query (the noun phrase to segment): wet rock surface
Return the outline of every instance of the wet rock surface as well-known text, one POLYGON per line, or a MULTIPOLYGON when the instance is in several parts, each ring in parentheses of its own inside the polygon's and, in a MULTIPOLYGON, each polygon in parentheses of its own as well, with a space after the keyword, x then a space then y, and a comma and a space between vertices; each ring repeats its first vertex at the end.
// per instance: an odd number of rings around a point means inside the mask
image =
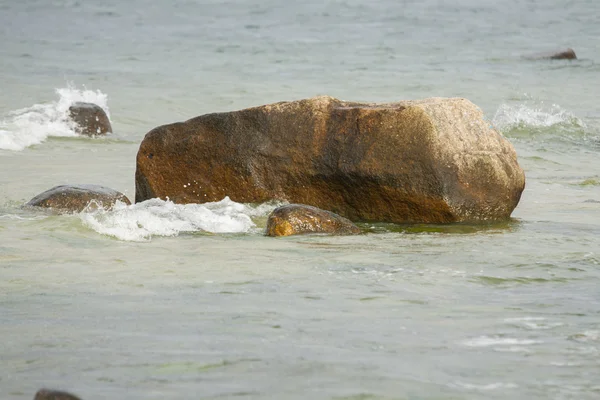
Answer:
POLYGON ((276 208, 270 215, 267 222, 266 236, 285 236, 314 233, 321 233, 335 235, 346 235, 357 234, 361 232, 359 228, 349 220, 334 213, 311 206, 296 204, 292 204, 276 208))
POLYGON ((115 190, 102 186, 96 185, 80 184, 78 185, 62 185, 54 187, 36 196, 25 204, 26 206, 50 208, 60 213, 79 212, 83 211, 91 202, 95 202, 96 206, 106 209, 112 208, 118 200, 126 204, 131 204, 130 200, 123 194, 115 190))
POLYGON ((105 135, 113 130, 109 118, 103 109, 99 106, 93 103, 77 102, 70 106, 69 111, 70 117, 77 125, 80 134, 91 136, 105 135))

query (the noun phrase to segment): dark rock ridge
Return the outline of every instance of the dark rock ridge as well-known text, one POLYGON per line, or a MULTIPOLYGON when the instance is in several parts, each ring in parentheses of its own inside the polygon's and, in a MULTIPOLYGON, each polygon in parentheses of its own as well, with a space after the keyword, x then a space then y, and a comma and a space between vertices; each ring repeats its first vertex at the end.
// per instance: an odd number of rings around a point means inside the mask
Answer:
POLYGON ((318 233, 323 233, 335 235, 347 235, 361 233, 360 229, 349 220, 334 213, 314 207, 300 204, 292 204, 276 208, 268 217, 266 232, 267 236, 285 236, 301 234, 318 233))
POLYGON ((51 208, 59 212, 81 212, 93 201, 96 205, 105 209, 112 208, 117 200, 121 201, 127 204, 131 204, 129 199, 121 193, 109 188, 97 185, 77 184, 79 185, 63 185, 54 187, 36 196, 25 205, 29 206, 51 208))
POLYGON ((36 394, 34 400, 81 400, 80 398, 74 395, 67 392, 53 390, 45 389, 40 389, 36 394))
POLYGON ((535 60, 558 60, 569 59, 567 60, 578 59, 573 49, 568 48, 566 49, 546 52, 534 54, 533 55, 525 56, 526 59, 535 60))
POLYGON ((481 110, 468 100, 459 98, 434 98, 385 104, 353 103, 322 96, 304 100, 272 104, 236 111, 203 115, 184 122, 161 126, 150 131, 142 141, 137 156, 136 183, 136 202, 158 197, 180 203, 197 203, 219 201, 226 195, 236 202, 260 203, 273 199, 310 205, 334 212, 353 221, 375 221, 401 223, 437 223, 489 221, 507 219, 517 205, 525 184, 525 176, 518 163, 514 148, 484 117, 481 110))
POLYGON ((71 118, 77 125, 80 134, 89 136, 106 135, 107 133, 112 132, 110 121, 104 110, 99 106, 93 103, 77 102, 69 107, 69 114, 71 118))

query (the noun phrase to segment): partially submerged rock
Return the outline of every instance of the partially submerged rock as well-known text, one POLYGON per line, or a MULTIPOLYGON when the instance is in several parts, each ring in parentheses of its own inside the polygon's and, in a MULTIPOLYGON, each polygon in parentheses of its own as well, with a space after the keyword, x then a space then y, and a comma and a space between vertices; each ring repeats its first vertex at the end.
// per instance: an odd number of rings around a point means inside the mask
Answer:
POLYGON ((29 206, 51 208, 59 212, 81 212, 92 202, 99 207, 106 209, 112 208, 118 200, 126 204, 131 204, 129 199, 124 194, 109 188, 97 185, 77 184, 79 185, 60 185, 46 191, 36 196, 25 205, 29 206))
POLYGON ((468 100, 459 98, 439 98, 383 104, 344 102, 327 95, 299 101, 278 103, 232 112, 210 114, 153 129, 143 139, 137 155, 136 184, 136 202, 158 197, 180 203, 197 203, 219 201, 226 195, 236 202, 260 203, 273 199, 310 205, 331 211, 355 221, 375 221, 401 223, 438 223, 492 221, 508 218, 519 201, 525 182, 524 174, 518 163, 514 148, 483 116, 482 111, 468 100))
POLYGON ((323 233, 335 235, 346 235, 357 234, 361 232, 359 228, 349 220, 334 213, 311 206, 298 204, 292 204, 276 208, 268 217, 266 232, 267 236, 284 236, 313 233, 323 233))
POLYGON ((105 135, 108 133, 113 131, 108 116, 102 108, 96 104, 83 102, 77 102, 70 106, 69 111, 70 117, 77 125, 80 134, 90 136, 105 135))
POLYGON ((569 59, 567 60, 578 59, 573 49, 568 48, 564 49, 546 52, 534 54, 524 57, 531 60, 558 60, 569 59))
POLYGON ((74 395, 67 392, 47 389, 40 389, 36 394, 34 400, 81 400, 80 398, 74 395))

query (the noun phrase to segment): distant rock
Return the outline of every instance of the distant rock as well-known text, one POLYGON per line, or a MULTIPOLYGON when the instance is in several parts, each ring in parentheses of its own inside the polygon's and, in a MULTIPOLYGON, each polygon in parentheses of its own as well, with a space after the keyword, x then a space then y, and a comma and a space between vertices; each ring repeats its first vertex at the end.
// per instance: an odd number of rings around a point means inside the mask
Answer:
POLYGON ((438 98, 383 104, 344 102, 327 95, 304 100, 272 104, 231 112, 209 114, 151 130, 142 141, 137 156, 136 183, 136 202, 158 197, 180 203, 198 203, 219 201, 226 196, 239 203, 261 203, 272 199, 310 205, 334 212, 353 221, 371 221, 401 223, 439 223, 492 221, 507 219, 518 203, 525 184, 524 172, 519 166, 514 148, 484 117, 482 111, 468 100, 459 98, 438 98))
POLYGON ((110 121, 104 110, 99 106, 93 103, 77 102, 70 106, 69 111, 70 117, 77 125, 81 134, 89 136, 93 136, 104 135, 112 131, 110 121))
POLYGON ((112 208, 116 202, 118 200, 126 204, 131 204, 129 199, 121 193, 109 188, 97 185, 92 185, 81 184, 77 185, 65 185, 57 186, 42 193, 36 196, 27 203, 27 206, 51 208, 62 213, 73 213, 80 212, 86 208, 90 202, 94 201, 99 207, 106 209, 112 208))
POLYGON ((578 59, 573 49, 568 48, 566 49, 553 51, 541 53, 533 54, 534 55, 525 56, 526 59, 535 60, 561 60, 568 59, 566 60, 578 59))
POLYGON ((267 236, 285 236, 314 233, 323 233, 335 235, 346 235, 357 234, 361 232, 359 228, 349 220, 334 213, 311 206, 298 204, 292 204, 279 207, 272 212, 268 218, 266 232, 267 236))
POLYGON ((80 398, 74 395, 67 392, 53 390, 45 389, 40 389, 36 394, 34 400, 81 400, 80 398))

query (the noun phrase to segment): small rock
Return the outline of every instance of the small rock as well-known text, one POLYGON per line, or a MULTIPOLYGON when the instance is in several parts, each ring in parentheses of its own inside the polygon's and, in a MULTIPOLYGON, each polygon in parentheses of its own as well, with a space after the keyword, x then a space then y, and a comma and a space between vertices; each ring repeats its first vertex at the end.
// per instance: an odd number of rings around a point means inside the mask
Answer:
POLYGON ((81 400, 80 398, 74 395, 67 392, 53 390, 47 389, 40 389, 36 394, 34 400, 81 400))
POLYGON ((335 235, 346 235, 357 234, 361 232, 359 228, 349 220, 334 213, 311 206, 299 204, 293 204, 279 207, 272 212, 268 219, 266 232, 267 236, 285 236, 301 234, 318 233, 325 233, 335 235))
POLYGON ((573 49, 569 48, 561 50, 539 53, 524 57, 527 59, 534 60, 559 60, 568 59, 566 60, 578 59, 573 49))
POLYGON ((132 203, 126 196, 119 192, 109 188, 97 185, 92 185, 80 184, 78 185, 60 185, 46 191, 36 196, 27 203, 27 206, 51 208, 62 213, 74 213, 83 211, 93 200, 100 208, 109 209, 113 207, 117 200, 121 201, 128 205, 132 203))
POLYGON ((77 102, 70 106, 69 111, 72 120, 77 124, 81 134, 89 136, 104 135, 113 131, 108 117, 103 109, 99 106, 93 103, 77 102))

